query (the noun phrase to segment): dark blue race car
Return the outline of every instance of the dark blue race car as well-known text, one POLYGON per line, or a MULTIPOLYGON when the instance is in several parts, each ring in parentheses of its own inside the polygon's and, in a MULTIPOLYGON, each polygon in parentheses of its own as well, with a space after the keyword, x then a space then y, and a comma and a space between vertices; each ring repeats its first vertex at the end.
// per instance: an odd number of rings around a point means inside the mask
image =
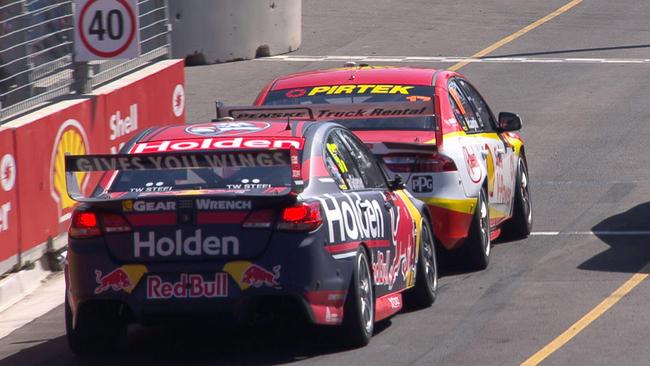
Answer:
POLYGON ((404 302, 420 308, 434 303, 437 287, 437 270, 434 247, 427 211, 396 182, 387 179, 374 155, 350 131, 332 122, 227 121, 149 129, 138 136, 117 155, 66 156, 66 172, 69 195, 79 203, 72 216, 66 267, 66 327, 70 348, 77 353, 109 351, 131 323, 147 324, 233 313, 241 320, 261 311, 279 311, 290 304, 302 311, 309 323, 342 326, 349 345, 366 345, 373 333, 374 323, 400 311, 404 302), (80 194, 79 184, 87 181, 98 184, 89 198, 80 194))

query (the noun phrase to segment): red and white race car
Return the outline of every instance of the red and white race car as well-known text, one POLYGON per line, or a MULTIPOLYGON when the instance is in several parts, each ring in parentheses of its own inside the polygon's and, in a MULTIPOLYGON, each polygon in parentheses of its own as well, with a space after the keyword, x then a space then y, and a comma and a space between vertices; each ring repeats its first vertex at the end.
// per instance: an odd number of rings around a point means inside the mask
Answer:
POLYGON ((268 109, 299 105, 314 104, 321 105, 398 103, 428 104, 434 109, 430 117, 419 116, 421 111, 413 110, 413 117, 393 115, 379 106, 365 115, 325 113, 311 117, 320 120, 335 120, 354 131, 383 161, 391 174, 400 175, 413 195, 426 203, 431 214, 434 233, 440 244, 447 249, 462 249, 471 263, 478 268, 485 268, 489 261, 491 242, 502 233, 513 239, 528 237, 532 227, 532 209, 529 190, 529 179, 524 144, 517 131, 521 128, 521 118, 513 113, 503 112, 496 118, 482 96, 464 76, 456 72, 423 68, 354 66, 336 69, 312 71, 283 76, 270 82, 257 97, 255 104, 268 109))

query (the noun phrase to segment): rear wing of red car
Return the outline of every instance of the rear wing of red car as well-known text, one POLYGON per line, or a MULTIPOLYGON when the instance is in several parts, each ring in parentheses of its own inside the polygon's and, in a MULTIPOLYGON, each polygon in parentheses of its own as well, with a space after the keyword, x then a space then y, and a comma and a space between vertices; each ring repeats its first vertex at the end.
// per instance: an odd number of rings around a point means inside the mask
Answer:
POLYGON ((65 168, 67 192, 71 199, 80 202, 103 202, 137 198, 141 196, 142 192, 126 192, 116 195, 105 194, 99 197, 85 197, 80 190, 77 173, 87 174, 94 172, 117 172, 134 171, 191 169, 206 168, 249 167, 287 167, 291 169, 291 186, 266 187, 257 190, 227 189, 203 189, 187 191, 174 191, 164 192, 165 195, 195 195, 200 196, 219 195, 239 195, 254 196, 261 195, 284 196, 294 193, 298 193, 304 185, 298 151, 294 148, 288 149, 254 150, 245 149, 221 151, 166 152, 160 153, 101 155, 65 155, 65 168))
POLYGON ((405 117, 434 116, 434 107, 432 102, 416 101, 414 102, 376 103, 334 104, 275 105, 253 106, 224 106, 217 101, 216 105, 217 119, 228 117, 238 120, 267 120, 271 119, 286 120, 312 120, 310 121, 345 119, 365 119, 395 117, 405 117))

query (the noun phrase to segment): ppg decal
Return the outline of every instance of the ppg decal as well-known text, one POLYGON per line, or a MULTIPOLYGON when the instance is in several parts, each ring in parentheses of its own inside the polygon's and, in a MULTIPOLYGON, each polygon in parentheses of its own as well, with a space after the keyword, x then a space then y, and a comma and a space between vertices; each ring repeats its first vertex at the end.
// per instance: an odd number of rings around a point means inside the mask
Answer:
POLYGON ((411 188, 414 193, 428 193, 433 192, 433 178, 430 176, 414 176, 411 180, 411 188))

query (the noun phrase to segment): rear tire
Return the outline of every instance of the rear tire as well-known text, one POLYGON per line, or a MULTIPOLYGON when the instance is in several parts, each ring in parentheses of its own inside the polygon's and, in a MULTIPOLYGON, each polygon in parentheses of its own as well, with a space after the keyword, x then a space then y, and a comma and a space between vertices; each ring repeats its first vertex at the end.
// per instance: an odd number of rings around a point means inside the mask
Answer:
POLYGON ((479 270, 487 268, 491 251, 490 230, 489 207, 485 188, 480 189, 477 205, 471 226, 469 236, 464 246, 466 254, 473 267, 479 270))
POLYGON ((526 162, 521 156, 518 160, 518 167, 515 188, 515 194, 513 206, 513 217, 505 223, 503 229, 504 237, 513 240, 518 240, 523 239, 529 236, 532 230, 533 221, 532 204, 529 189, 529 179, 526 162))
POLYGON ((344 310, 343 328, 348 345, 354 347, 361 347, 367 345, 374 332, 374 324, 375 310, 373 284, 368 257, 364 249, 360 247, 357 252, 355 259, 352 279, 346 300, 344 310))
POLYGON ((125 339, 127 327, 125 323, 115 322, 106 326, 99 326, 104 322, 99 320, 94 324, 90 324, 92 319, 87 316, 83 319, 86 322, 77 321, 76 327, 73 327, 73 317, 67 296, 65 302, 65 316, 66 334, 69 347, 78 356, 99 355, 116 351, 119 340, 125 339))
POLYGON ((417 267, 415 286, 405 293, 406 299, 406 303, 409 307, 417 309, 429 307, 434 303, 436 298, 438 285, 438 270, 436 254, 433 234, 426 217, 422 224, 421 242, 417 267))

